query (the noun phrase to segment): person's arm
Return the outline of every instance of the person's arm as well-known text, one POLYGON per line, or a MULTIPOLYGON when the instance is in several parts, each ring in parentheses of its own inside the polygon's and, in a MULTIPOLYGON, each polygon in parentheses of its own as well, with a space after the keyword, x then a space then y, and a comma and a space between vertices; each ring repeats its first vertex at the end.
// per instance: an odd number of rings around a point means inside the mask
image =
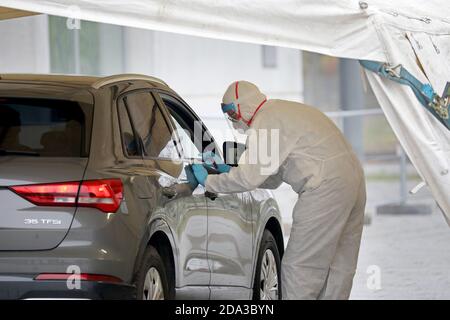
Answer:
POLYGON ((260 185, 257 187, 264 189, 277 189, 282 183, 283 182, 281 172, 279 172, 270 176, 260 185))
MULTIPOLYGON (((289 135, 283 128, 273 128, 279 132, 278 139, 274 140, 261 138, 257 128, 267 128, 267 133, 270 137, 270 130, 271 124, 270 119, 257 119, 261 121, 255 122, 248 138, 248 146, 241 156, 238 167, 232 167, 228 173, 223 173, 219 175, 208 175, 205 185, 207 191, 217 193, 230 193, 243 192, 253 190, 264 184, 264 182, 278 171, 279 167, 286 159, 294 148, 297 142, 295 135, 289 135), (261 147, 262 143, 267 144, 267 150, 278 150, 277 154, 272 157, 273 164, 267 164, 261 163, 260 159, 251 153, 260 153, 257 149, 261 147), (276 143, 277 148, 271 149, 271 143, 276 143), (256 163, 251 164, 251 160, 256 163)), ((272 180, 267 182, 272 186, 278 187, 281 183, 281 177, 278 177, 279 184, 274 184, 272 180)))
POLYGON ((260 175, 259 171, 256 167, 256 165, 248 166, 244 169, 241 165, 238 167, 233 167, 228 173, 224 173, 217 175, 208 175, 205 184, 206 191, 217 193, 233 193, 249 191, 257 188, 259 184, 263 182, 266 177, 260 175), (263 178, 261 182, 261 177, 263 178))

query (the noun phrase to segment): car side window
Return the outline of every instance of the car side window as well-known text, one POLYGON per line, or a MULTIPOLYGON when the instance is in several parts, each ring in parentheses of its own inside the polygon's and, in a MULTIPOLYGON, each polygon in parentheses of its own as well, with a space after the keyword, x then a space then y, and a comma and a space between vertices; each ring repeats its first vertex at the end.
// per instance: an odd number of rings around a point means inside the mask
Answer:
POLYGON ((198 120, 190 116, 183 104, 173 97, 164 93, 159 93, 160 96, 168 110, 175 126, 176 132, 180 141, 181 146, 183 150, 183 156, 187 159, 201 159, 202 150, 206 150, 215 151, 215 143, 211 138, 210 142, 206 137, 201 122, 195 123, 198 120), (197 137, 193 135, 198 135, 197 137))
POLYGON ((119 103, 118 113, 119 113, 120 128, 122 141, 124 149, 126 155, 131 157, 140 156, 141 154, 137 138, 132 128, 128 112, 126 107, 122 99, 119 103))
POLYGON ((176 145, 166 121, 158 105, 151 92, 145 91, 137 91, 123 97, 123 101, 130 115, 134 131, 141 143, 144 154, 144 157, 155 158, 178 159, 180 158, 176 145))
POLYGON ((170 111, 172 119, 175 125, 175 129, 179 138, 183 153, 184 158, 189 159, 201 159, 201 152, 194 143, 193 138, 193 134, 188 128, 187 124, 185 124, 183 120, 174 112, 170 111))

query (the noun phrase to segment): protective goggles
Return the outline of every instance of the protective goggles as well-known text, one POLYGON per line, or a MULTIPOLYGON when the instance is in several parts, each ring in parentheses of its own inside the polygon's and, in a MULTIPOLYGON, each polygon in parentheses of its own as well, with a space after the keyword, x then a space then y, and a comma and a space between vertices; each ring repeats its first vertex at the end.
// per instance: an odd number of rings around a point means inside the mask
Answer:
POLYGON ((240 117, 239 114, 238 109, 234 103, 232 102, 233 103, 226 104, 222 103, 221 106, 223 113, 227 114, 228 119, 233 122, 239 121, 240 117))

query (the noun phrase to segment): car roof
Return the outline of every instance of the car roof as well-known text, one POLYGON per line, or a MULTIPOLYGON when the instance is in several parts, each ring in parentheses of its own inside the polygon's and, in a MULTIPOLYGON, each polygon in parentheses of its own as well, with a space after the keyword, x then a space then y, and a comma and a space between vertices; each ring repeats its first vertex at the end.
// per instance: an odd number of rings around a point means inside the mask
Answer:
POLYGON ((77 75, 44 74, 0 74, 0 83, 4 81, 7 82, 23 82, 30 83, 35 82, 46 83, 50 83, 62 85, 77 86, 90 87, 94 89, 99 89, 105 86, 119 82, 137 80, 150 82, 150 83, 159 87, 169 87, 166 83, 160 79, 154 77, 138 74, 121 74, 104 77, 77 75))

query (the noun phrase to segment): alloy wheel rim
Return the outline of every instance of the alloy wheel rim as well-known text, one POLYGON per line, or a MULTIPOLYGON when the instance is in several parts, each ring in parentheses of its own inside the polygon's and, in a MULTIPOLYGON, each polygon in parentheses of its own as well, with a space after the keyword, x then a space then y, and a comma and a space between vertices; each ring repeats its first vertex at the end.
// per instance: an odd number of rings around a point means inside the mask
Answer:
POLYGON ((264 252, 261 265, 260 284, 260 300, 278 300, 279 293, 278 278, 278 273, 276 261, 272 250, 268 249, 264 252))
POLYGON ((151 267, 147 272, 144 282, 143 293, 143 300, 164 300, 164 289, 163 289, 161 277, 158 271, 155 267, 151 267))

